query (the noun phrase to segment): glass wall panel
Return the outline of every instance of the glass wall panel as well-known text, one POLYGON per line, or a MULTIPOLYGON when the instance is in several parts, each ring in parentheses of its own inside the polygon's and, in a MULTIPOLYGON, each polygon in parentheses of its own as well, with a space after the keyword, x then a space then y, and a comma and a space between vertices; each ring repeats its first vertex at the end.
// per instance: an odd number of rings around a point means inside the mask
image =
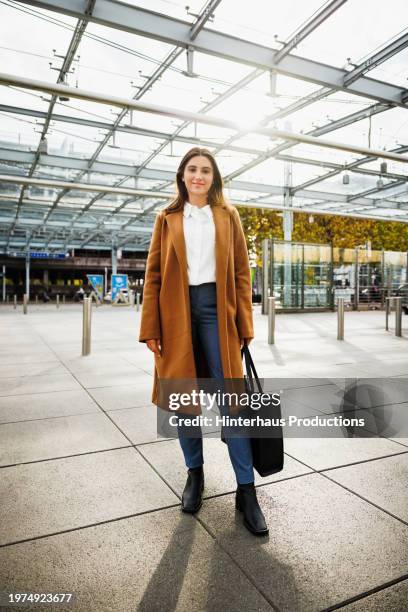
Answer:
POLYGON ((331 298, 331 280, 332 258, 330 245, 318 245, 304 244, 303 248, 304 268, 303 266, 304 308, 313 307, 322 307, 326 308, 330 306, 331 298))
POLYGON ((276 308, 283 308, 305 309, 310 308, 329 308, 331 304, 331 245, 321 245, 297 243, 280 241, 272 241, 272 270, 271 274, 273 293, 276 299, 276 308))
MULTIPOLYGON (((396 295, 399 287, 408 283, 408 253, 375 250, 360 248, 341 248, 309 243, 300 243, 271 240, 268 294, 276 297, 276 308, 284 309, 332 308, 340 297, 344 298, 346 307, 360 309, 380 309, 384 307, 386 295, 396 295)), ((261 278, 257 284, 261 287, 261 278)))
POLYGON ((384 251, 384 281, 383 279, 384 288, 391 294, 395 292, 400 286, 407 283, 407 252, 396 252, 384 251))
POLYGON ((346 306, 350 307, 355 304, 356 263, 356 253, 355 249, 333 247, 333 285, 334 301, 336 302, 337 298, 342 297, 346 306))
POLYGON ((380 309, 382 304, 382 251, 358 249, 358 282, 359 290, 358 299, 360 308, 380 309))
POLYGON ((303 257, 303 246, 295 243, 274 241, 272 244, 272 264, 273 294, 276 299, 276 308, 302 308, 302 279, 303 257))

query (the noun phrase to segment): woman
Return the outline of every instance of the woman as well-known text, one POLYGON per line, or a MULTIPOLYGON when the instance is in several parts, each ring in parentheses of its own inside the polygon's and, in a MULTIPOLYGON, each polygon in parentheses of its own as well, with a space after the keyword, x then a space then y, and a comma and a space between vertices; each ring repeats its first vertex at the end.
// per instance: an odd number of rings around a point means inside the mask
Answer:
MULTIPOLYGON (((241 347, 253 340, 252 300, 250 271, 247 248, 238 211, 224 200, 222 178, 213 155, 207 150, 196 147, 186 153, 178 167, 176 178, 178 196, 157 215, 147 260, 139 341, 144 342, 154 354, 155 364, 152 402, 160 406, 158 383, 160 379, 193 379, 197 377, 217 379, 243 379, 241 347)), ((243 512, 245 526, 254 534, 267 534, 268 530, 256 496, 250 439, 242 437, 231 437, 225 439, 237 481, 236 508, 243 512)), ((178 434, 188 472, 182 499, 183 512, 195 513, 201 506, 204 485, 202 437, 186 437, 179 427, 178 434)))

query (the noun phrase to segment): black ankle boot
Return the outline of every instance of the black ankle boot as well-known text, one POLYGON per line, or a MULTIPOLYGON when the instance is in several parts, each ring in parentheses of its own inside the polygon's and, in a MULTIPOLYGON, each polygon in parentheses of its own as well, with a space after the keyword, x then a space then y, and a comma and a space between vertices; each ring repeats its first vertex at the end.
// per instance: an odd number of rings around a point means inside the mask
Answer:
POLYGON ((182 505, 181 507, 183 512, 194 513, 198 511, 202 504, 202 495, 204 487, 204 477, 203 466, 198 466, 200 467, 188 469, 188 475, 182 498, 182 505))
POLYGON ((268 528, 266 524, 265 519, 257 499, 254 483, 247 483, 249 484, 238 485, 236 493, 236 508, 244 514, 244 520, 243 522, 246 528, 255 535, 264 535, 268 534, 268 528))

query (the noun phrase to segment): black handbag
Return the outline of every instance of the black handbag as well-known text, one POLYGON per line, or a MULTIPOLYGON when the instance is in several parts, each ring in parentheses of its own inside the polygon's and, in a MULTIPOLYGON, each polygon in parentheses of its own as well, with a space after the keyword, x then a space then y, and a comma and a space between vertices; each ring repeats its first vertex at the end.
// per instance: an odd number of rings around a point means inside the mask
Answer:
MULTIPOLYGON (((281 471, 284 465, 283 431, 281 425, 274 425, 274 437, 250 437, 251 443, 254 467, 260 476, 265 477, 281 471)), ((264 393, 248 347, 245 343, 241 350, 241 357, 244 356, 246 369, 245 384, 246 392, 249 396, 255 393, 264 393), (255 381, 259 391, 255 391, 254 381, 255 381)), ((262 419, 274 419, 274 422, 278 422, 281 418, 281 405, 272 402, 260 407, 256 412, 262 419)), ((249 416, 254 416, 254 411, 250 408, 247 412, 249 416)))

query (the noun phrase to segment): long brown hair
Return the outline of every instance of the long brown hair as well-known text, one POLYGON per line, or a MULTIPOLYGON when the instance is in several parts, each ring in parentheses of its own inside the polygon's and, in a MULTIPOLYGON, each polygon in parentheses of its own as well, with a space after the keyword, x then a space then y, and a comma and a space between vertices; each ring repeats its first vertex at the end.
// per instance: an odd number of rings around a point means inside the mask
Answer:
POLYGON ((195 156, 205 156, 211 163, 213 171, 213 182, 208 193, 208 204, 211 206, 222 206, 226 204, 223 192, 223 181, 218 167, 214 157, 208 149, 198 147, 194 147, 185 154, 180 163, 176 175, 176 183, 177 193, 175 197, 164 210, 167 215, 184 209, 184 204, 188 199, 188 193, 183 178, 185 168, 190 159, 195 156))

